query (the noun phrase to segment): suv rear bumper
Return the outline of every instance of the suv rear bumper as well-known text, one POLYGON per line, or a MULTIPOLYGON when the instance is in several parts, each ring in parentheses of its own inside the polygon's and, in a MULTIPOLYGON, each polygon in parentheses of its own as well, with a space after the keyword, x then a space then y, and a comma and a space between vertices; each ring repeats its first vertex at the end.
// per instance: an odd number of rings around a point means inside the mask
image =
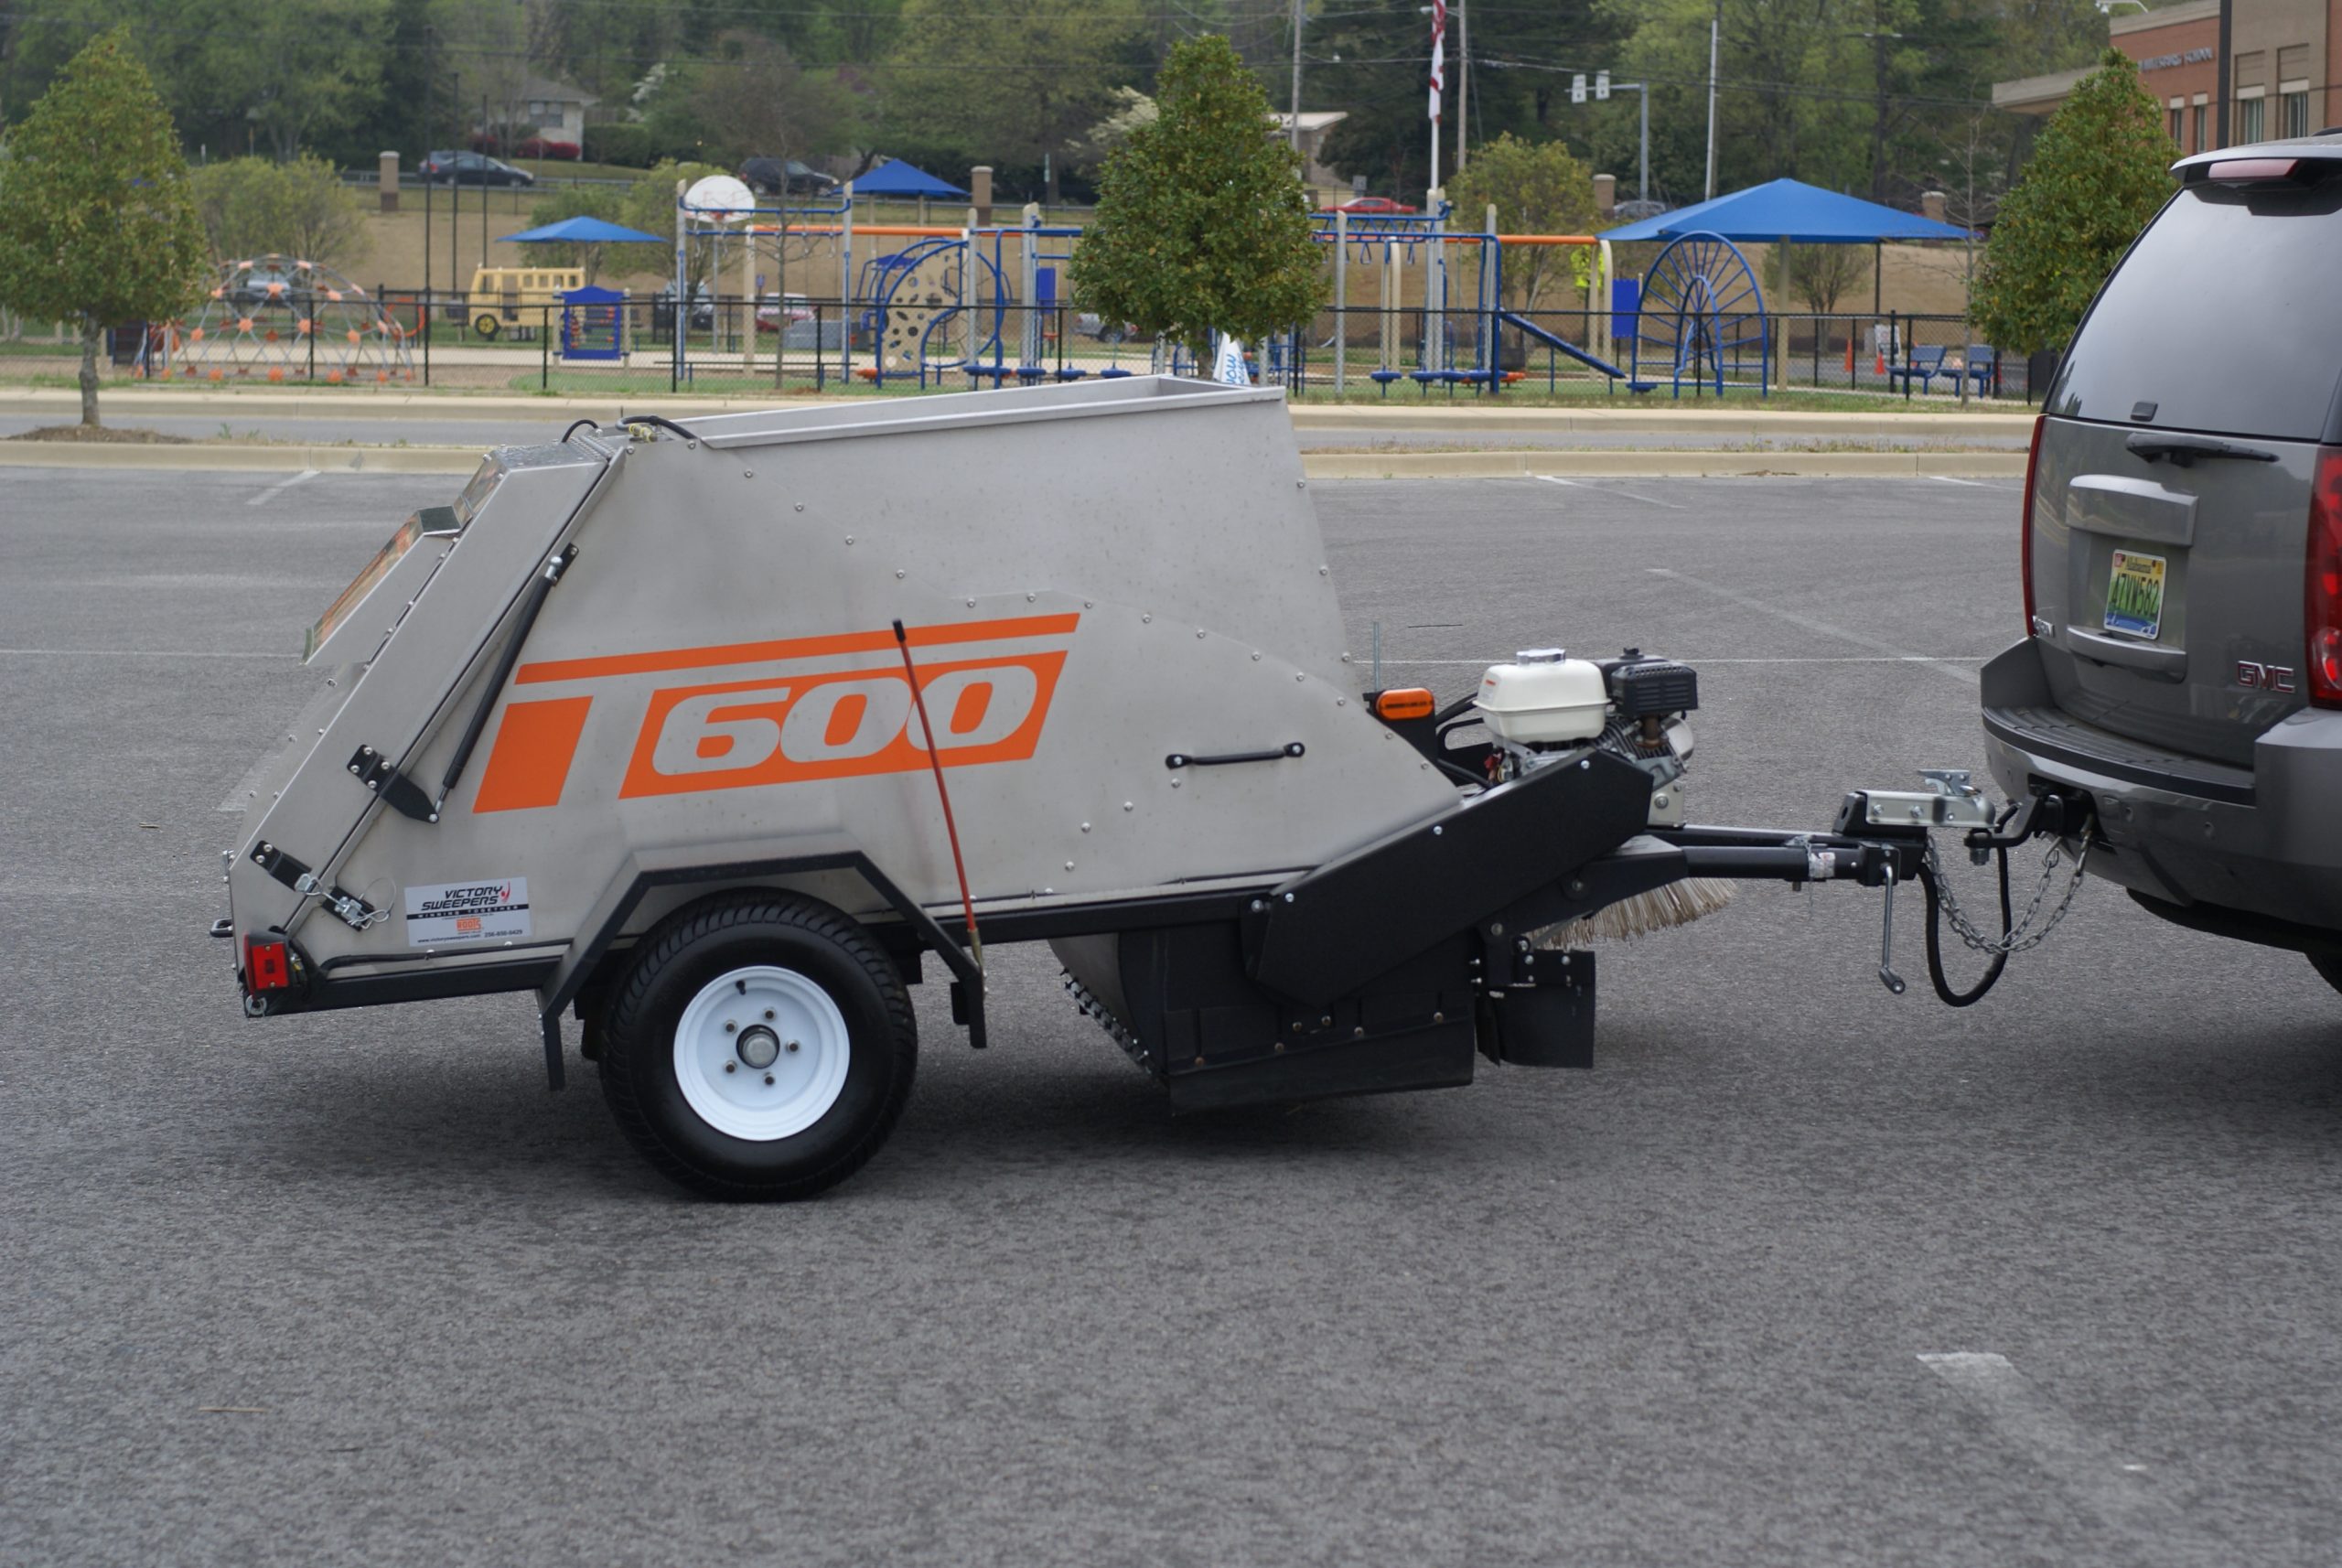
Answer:
POLYGON ((2251 770, 2158 750, 2080 723, 2056 707, 2034 640, 2027 639, 1983 666, 1982 693, 1988 765, 2000 789, 2013 798, 2027 793, 2036 780, 2087 790, 2097 803, 2100 842, 2089 869, 2144 897, 2168 904, 2239 910, 2299 925, 2342 930, 2342 712, 2303 708, 2259 737, 2251 770))

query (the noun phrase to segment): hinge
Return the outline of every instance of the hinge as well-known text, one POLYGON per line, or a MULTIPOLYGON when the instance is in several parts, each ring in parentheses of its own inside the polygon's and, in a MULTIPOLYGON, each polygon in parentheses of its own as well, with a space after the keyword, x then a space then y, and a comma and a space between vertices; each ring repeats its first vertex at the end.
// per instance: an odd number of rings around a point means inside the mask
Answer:
POLYGON ((439 815, 428 794, 400 771, 388 758, 371 746, 361 746, 348 762, 348 770, 392 808, 413 820, 435 824, 439 815))
POLYGON ((308 865, 266 841, 258 841, 246 856, 255 866, 287 887, 305 894, 315 890, 317 884, 308 865))

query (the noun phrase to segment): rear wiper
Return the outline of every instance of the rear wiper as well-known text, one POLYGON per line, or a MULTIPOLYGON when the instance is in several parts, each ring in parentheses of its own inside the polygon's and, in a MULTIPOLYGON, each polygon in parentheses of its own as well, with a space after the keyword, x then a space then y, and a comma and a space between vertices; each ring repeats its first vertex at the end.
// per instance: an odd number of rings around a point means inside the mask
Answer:
POLYGON ((2277 453, 2233 444, 2215 438, 2141 433, 2127 438, 2126 450, 2150 463, 2167 457, 2178 467, 2191 467, 2197 460, 2227 459, 2263 462, 2277 462, 2277 453))

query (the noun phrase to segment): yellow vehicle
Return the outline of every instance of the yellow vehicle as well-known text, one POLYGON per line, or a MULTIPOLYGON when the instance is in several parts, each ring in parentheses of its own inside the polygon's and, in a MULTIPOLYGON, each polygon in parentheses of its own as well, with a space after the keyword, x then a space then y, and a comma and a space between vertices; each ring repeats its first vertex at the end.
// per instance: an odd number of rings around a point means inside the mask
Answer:
MULTIPOLYGON (((484 338, 496 338, 506 323, 521 323, 523 307, 553 307, 562 305, 562 293, 586 286, 583 267, 481 267, 475 270, 468 295, 472 330, 484 338)), ((540 309, 534 318, 541 322, 544 317, 540 309)))

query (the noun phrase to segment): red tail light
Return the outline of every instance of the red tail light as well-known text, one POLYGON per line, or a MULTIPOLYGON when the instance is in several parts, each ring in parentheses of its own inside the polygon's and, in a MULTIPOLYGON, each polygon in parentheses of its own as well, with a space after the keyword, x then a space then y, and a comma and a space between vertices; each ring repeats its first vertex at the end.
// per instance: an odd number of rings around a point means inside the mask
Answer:
POLYGON ((2342 707, 2342 448, 2328 447, 2320 451, 2314 481, 2306 551, 2305 625, 2309 698, 2318 705, 2342 707))
POLYGON ((2036 477, 2046 416, 2036 418, 2030 444, 2021 505, 2020 554, 2025 633, 2029 637, 2035 635, 2036 604, 2033 571, 2033 520, 2036 477))
POLYGON ((291 964, 286 943, 281 940, 259 936, 246 938, 244 975, 247 992, 254 994, 288 989, 291 984, 291 964))

